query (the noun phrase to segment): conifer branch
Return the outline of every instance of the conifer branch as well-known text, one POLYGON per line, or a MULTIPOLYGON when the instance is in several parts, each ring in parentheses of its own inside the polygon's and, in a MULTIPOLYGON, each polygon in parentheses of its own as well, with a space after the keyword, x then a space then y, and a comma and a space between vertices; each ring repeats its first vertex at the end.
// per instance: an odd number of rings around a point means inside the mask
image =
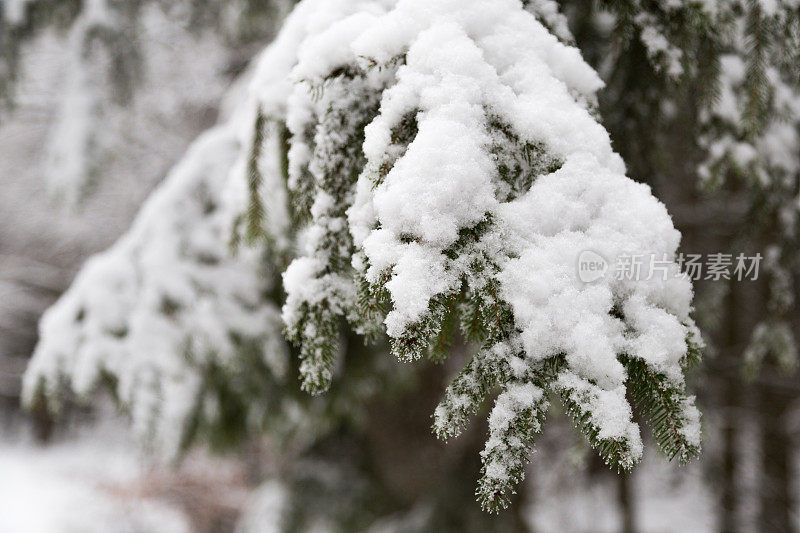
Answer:
POLYGON ((648 419, 656 442, 670 460, 677 457, 681 465, 686 463, 692 458, 700 455, 699 435, 687 434, 687 423, 693 426, 697 423, 693 398, 688 397, 682 387, 673 383, 664 375, 649 369, 645 362, 629 356, 620 357, 628 370, 629 388, 633 403, 639 407, 648 419))

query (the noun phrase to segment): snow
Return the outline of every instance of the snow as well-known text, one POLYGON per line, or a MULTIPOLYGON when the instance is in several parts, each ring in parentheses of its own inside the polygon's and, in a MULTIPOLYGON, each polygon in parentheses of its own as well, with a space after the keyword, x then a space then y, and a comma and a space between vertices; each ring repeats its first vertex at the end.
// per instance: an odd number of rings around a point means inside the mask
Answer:
MULTIPOLYGON (((416 15, 419 35, 408 47, 405 65, 398 70, 397 84, 385 93, 379 117, 368 127, 365 151, 371 165, 378 165, 389 148, 390 130, 400 117, 418 108, 419 131, 408 149, 374 191, 362 185, 358 192, 370 190, 369 199, 358 198, 350 214, 356 244, 362 244, 372 267, 365 275, 374 281, 387 264, 398 264, 390 289, 396 307, 386 320, 392 337, 419 318, 425 301, 441 291, 442 283, 432 283, 444 269, 441 251, 454 243, 460 229, 473 226, 496 208, 493 159, 486 149, 489 143, 483 126, 485 106, 505 117, 527 138, 544 139, 558 156, 583 147, 618 169, 623 168, 620 159, 611 152, 607 134, 564 88, 564 82, 588 99, 602 85, 595 73, 581 61, 575 49, 562 46, 532 17, 519 16, 511 4, 496 4, 492 10, 497 19, 486 19, 486 7, 479 3, 458 10, 444 5, 415 12, 420 7, 412 2, 402 3, 387 17, 408 22, 416 15), (386 245, 407 233, 421 239, 423 247, 386 245), (374 218, 381 227, 362 240, 366 225, 374 218), (533 44, 523 48, 509 41, 514 36, 518 41, 524 33, 533 44), (400 273, 427 273, 428 283, 400 273), (449 10, 456 13, 454 21, 437 22, 437 16, 444 19, 449 10), (551 109, 567 109, 561 113, 552 113, 551 109), (429 261, 413 261, 412 255, 429 261), (391 256, 403 253, 402 261, 391 256)), ((385 61, 402 50, 401 45, 387 51, 377 25, 367 31, 353 44, 358 55, 385 61)), ((452 288, 459 276, 452 276, 443 282, 452 288)))
POLYGON ((2 8, 0 14, 2 14, 4 21, 11 26, 22 25, 25 21, 25 17, 27 6, 32 0, 6 0, 0 8, 2 8))
MULTIPOLYGON (((672 264, 669 282, 637 280, 625 284, 609 279, 587 288, 576 278, 575 261, 581 250, 591 249, 610 259, 623 255, 653 253, 673 259, 680 238, 663 206, 652 197, 648 189, 625 178, 620 158, 612 151, 608 135, 585 107, 601 84, 574 49, 560 43, 532 17, 521 16, 512 3, 494 2, 491 10, 480 1, 461 3, 457 9, 446 2, 432 6, 400 1, 383 22, 371 26, 352 44, 357 56, 384 62, 407 49, 405 64, 397 70, 397 83, 385 93, 379 115, 368 128, 365 149, 369 166, 378 167, 391 149, 391 130, 400 117, 417 110, 418 133, 382 181, 366 186, 374 177, 369 171, 362 174, 350 220, 356 244, 362 246, 369 266, 365 277, 374 283, 389 269, 392 277, 386 285, 394 305, 385 322, 390 337, 399 337, 426 313, 433 297, 457 291, 468 261, 451 261, 443 252, 455 242, 460 232, 491 216, 497 228, 485 245, 502 269, 498 274, 503 298, 511 304, 527 356, 535 361, 564 351, 576 374, 617 392, 627 378, 616 354, 629 352, 680 382, 692 288, 672 264), (495 197, 494 166, 484 125, 488 107, 524 138, 537 140, 564 163, 556 173, 540 176, 518 200, 501 204, 495 197), (626 316, 625 323, 608 314, 620 298, 626 316), (393 38, 383 38, 389 27, 396 28, 393 38), (623 335, 626 326, 634 330, 623 335)), ((630 410, 624 401, 603 401, 613 415, 600 419, 602 434, 632 436, 630 410)))
MULTIPOLYGON (((554 420, 537 444, 537 456, 531 467, 530 478, 536 481, 530 484, 525 513, 533 529, 545 532, 569 531, 579 533, 619 532, 622 528, 622 518, 618 502, 619 494, 618 474, 614 472, 596 471, 589 465, 587 449, 577 445, 569 446, 571 428, 554 420)), ((654 451, 646 453, 640 465, 628 476, 633 498, 637 530, 645 532, 677 533, 687 531, 708 533, 719 530, 717 523, 716 496, 707 482, 703 466, 698 463, 677 470, 654 451)))
MULTIPOLYGON (((433 299, 454 294, 478 257, 496 265, 501 298, 510 304, 527 360, 534 362, 565 352, 568 366, 557 386, 578 396, 603 438, 618 438, 627 441, 632 463, 641 456, 641 440, 623 391, 627 375, 617 357, 622 352, 639 358, 682 388, 681 361, 686 352, 692 287, 672 263, 667 279, 617 281, 608 277, 588 287, 576 277, 576 258, 588 248, 611 260, 624 254, 651 254, 673 260, 680 238, 663 206, 653 198, 648 188, 626 179, 621 158, 613 152, 608 134, 589 111, 602 82, 574 48, 559 41, 534 17, 521 13, 517 2, 439 2, 431 4, 402 0, 358 35, 352 16, 332 25, 329 34, 352 39, 353 61, 368 59, 371 64, 386 65, 402 54, 406 61, 397 68, 394 84, 384 93, 379 114, 367 128, 364 149, 368 165, 360 177, 349 219, 355 244, 364 252, 353 262, 371 284, 383 279, 393 305, 384 323, 390 338, 401 339, 430 315, 433 299), (550 174, 536 176, 531 188, 509 202, 498 199, 497 171, 486 126, 490 113, 521 138, 539 144, 562 168, 550 174), (473 249, 453 258, 447 253, 462 233, 491 220, 489 232, 478 237, 473 249), (405 150, 397 150, 393 130, 404 117, 416 114, 417 130, 405 150), (610 315, 615 304, 625 318, 610 315), (378 171, 389 162, 385 176, 378 171)), ((314 61, 305 64, 302 56, 294 71, 319 78, 348 58, 309 39, 314 61)), ((492 413, 496 430, 520 410, 510 409, 503 392, 492 413)), ((670 53, 665 42, 652 32, 645 35, 654 53, 670 53)))
POLYGON ((788 323, 782 321, 771 324, 762 322, 757 325, 752 335, 751 341, 744 354, 745 366, 748 372, 753 374, 757 373, 767 357, 772 358, 786 372, 794 372, 800 365, 795 334, 788 323))
POLYGON ((673 46, 661 31, 653 17, 648 13, 642 12, 636 16, 635 22, 640 26, 640 38, 647 51, 648 56, 654 65, 658 68, 663 68, 670 77, 677 78, 683 74, 683 67, 681 63, 683 54, 680 48, 673 46))
MULTIPOLYGON (((233 258, 226 249, 232 220, 247 209, 254 125, 263 116, 267 124, 262 155, 256 166, 264 182, 257 194, 266 206, 266 234, 281 245, 267 251, 298 255, 282 276, 287 298, 281 313, 289 337, 301 344, 303 387, 312 392, 324 391, 332 376, 339 315, 357 322, 356 277, 387 291, 392 303, 383 325, 398 346, 441 316, 441 301, 467 290, 498 310, 508 307, 511 324, 499 324, 480 376, 491 387, 502 375, 501 392, 490 417, 490 438, 484 453, 486 475, 497 480, 518 478, 518 451, 526 449, 516 421, 533 424, 529 433, 542 429, 529 420, 546 408, 545 393, 534 378, 544 361, 564 355, 553 387, 576 403, 602 438, 624 443, 623 467, 632 466, 642 455, 641 437, 625 395, 627 375, 619 354, 635 357, 682 389, 686 339, 691 330, 692 286, 673 262, 680 239, 666 210, 646 186, 631 181, 594 109, 603 82, 575 48, 557 37, 516 0, 304 0, 291 16, 276 41, 260 57, 245 101, 231 120, 203 136, 144 208, 131 231, 113 249, 89 262, 73 287, 43 319, 41 341, 25 381, 29 400, 43 379, 50 395, 63 375, 79 393, 89 394, 105 371, 119 378, 122 401, 131 408, 140 435, 156 434, 174 448, 200 385, 197 369, 185 364, 184 351, 201 363, 215 356, 231 366, 237 363, 230 333, 259 339, 276 376, 286 355, 276 305, 259 297, 266 289, 259 250, 243 249, 233 258), (666 258, 668 277, 617 279, 609 274, 589 284, 579 280, 576 263, 586 249, 610 261, 627 254, 666 258), (519 157, 529 180, 509 185, 499 171, 502 150, 519 157), (293 243, 288 231, 287 189, 308 221, 293 243), (286 187, 281 164, 280 122, 291 132, 286 187)), ((673 54, 661 35, 649 30, 642 35, 653 54, 673 54)), ((695 442, 700 421, 687 398, 685 434, 695 442)), ((540 3, 538 13, 552 13, 552 5, 540 3)), ((457 405, 469 403, 456 394, 457 405)))
POLYGON ((543 399, 544 391, 530 383, 525 383, 509 387, 500 397, 490 415, 489 422, 490 434, 507 431, 516 414, 524 409, 531 407, 543 399))
POLYGON ((547 26, 549 30, 563 42, 572 42, 574 39, 568 25, 568 20, 566 16, 560 12, 559 4, 554 0, 533 0, 528 2, 527 9, 533 13, 540 21, 547 26))
MULTIPOLYGON (((412 1, 303 3, 287 22, 284 32, 262 57, 251 89, 267 115, 279 117, 284 113, 295 138, 291 145, 289 187, 299 191, 307 167, 318 184, 325 178, 304 133, 328 106, 310 99, 307 92, 342 64, 390 66, 401 54, 405 61, 396 69, 367 69, 365 84, 379 89, 393 73, 391 86, 383 92, 379 114, 366 129, 366 169, 359 180, 348 216, 354 244, 362 250, 352 261, 373 284, 391 269, 387 287, 394 305, 385 322, 390 337, 397 337, 425 315, 434 296, 456 292, 468 261, 455 264, 442 253, 456 242, 460 232, 491 216, 498 229, 482 243, 508 271, 504 293, 519 304, 514 306, 530 358, 541 358, 565 347, 583 375, 617 385, 626 379, 615 355, 628 347, 679 382, 681 349, 692 291, 686 280, 611 287, 594 306, 598 330, 584 332, 592 342, 608 338, 601 357, 580 356, 578 345, 559 345, 558 337, 577 338, 567 333, 580 315, 565 319, 548 340, 536 338, 534 314, 557 316, 557 309, 535 308, 526 312, 530 271, 547 278, 553 272, 567 273, 581 249, 598 245, 610 259, 623 252, 656 252, 672 258, 679 238, 664 210, 647 191, 623 177, 624 164, 611 148, 609 136, 588 110, 603 83, 575 49, 560 42, 534 17, 520 14, 517 2, 473 2, 425 4, 412 1), (492 141, 484 125, 488 111, 502 118, 520 137, 543 143, 548 153, 564 162, 557 186, 545 176, 516 203, 497 201, 494 158, 488 148, 492 141), (633 341, 622 336, 622 323, 607 316, 615 293, 633 297, 634 291, 645 308, 667 307, 665 323, 672 329, 662 340, 643 333, 633 341), (408 147, 400 152, 394 144, 392 129, 407 115, 416 113, 418 128, 408 147), (545 255, 541 234, 553 234, 554 264, 538 268, 530 263, 545 255), (588 199, 570 206, 553 204, 570 187, 588 199), (378 167, 394 159, 387 175, 378 183, 371 182, 378 167), (643 348, 665 340, 672 346, 652 354, 643 348), (528 257, 504 264, 503 255, 528 257), (616 194, 625 201, 602 205, 616 194), (610 176, 604 181, 595 176, 599 170, 610 176), (519 281, 511 281, 515 267, 520 272, 519 281), (602 194, 611 185, 615 193, 602 194), (641 199, 629 202, 630 193, 641 199)), ((282 315, 288 325, 300 323, 302 305, 328 303, 339 310, 347 308, 352 292, 344 281, 319 277, 327 262, 319 248, 326 237, 341 229, 340 221, 325 218, 348 198, 337 199, 318 191, 310 211, 316 222, 301 235, 305 257, 290 267, 283 279, 289 298, 282 315)), ((562 293, 565 309, 580 291, 562 293)), ((572 272, 563 289, 551 291, 556 295, 577 283, 572 272)), ((322 94, 339 89, 327 85, 322 94)))
POLYGON ((86 59, 84 50, 87 33, 101 24, 102 18, 98 19, 93 14, 97 7, 82 14, 70 30, 68 42, 71 53, 69 60, 69 75, 60 104, 59 116, 46 143, 48 149, 45 173, 50 194, 68 205, 76 205, 78 201, 85 193, 93 174, 93 165, 98 157, 95 134, 97 116, 100 112, 102 83, 96 73, 86 67, 86 59))
POLYGON ((89 441, 70 442, 43 448, 28 445, 3 443, 0 447, 0 499, 3 503, 0 515, 0 532, 46 533, 79 531, 86 533, 147 531, 154 533, 188 533, 191 529, 188 519, 182 512, 165 502, 145 497, 130 498, 116 493, 113 487, 132 483, 141 472, 141 465, 131 448, 109 444, 107 438, 104 445, 89 441))
MULTIPOLYGON (((140 9, 135 43, 128 42, 122 28, 132 23, 118 7, 101 0, 87 3, 71 25, 65 39, 59 43, 62 52, 56 64, 48 67, 62 73, 64 78, 57 87, 60 98, 58 111, 44 146, 46 165, 43 171, 50 195, 67 208, 79 207, 101 179, 109 179, 107 170, 119 154, 132 151, 131 146, 140 146, 151 152, 168 152, 180 137, 180 130, 196 118, 195 113, 213 108, 227 85, 223 72, 230 58, 220 37, 205 34, 198 36, 194 29, 182 27, 165 7, 147 3, 140 9), (132 100, 122 105, 116 100, 121 96, 115 78, 131 76, 126 88, 132 92, 132 100), (129 47, 136 47, 136 59, 114 67, 113 58, 129 47), (97 42, 92 41, 101 33, 108 36, 97 42), (162 143, 150 144, 157 135, 162 143), (203 57, 204 61, 193 61, 197 57, 203 57)), ((156 172, 163 173, 165 169, 160 167, 156 172)), ((186 147, 182 143, 179 152, 186 147)))
POLYGON ((237 524, 237 533, 278 533, 282 531, 281 524, 281 517, 287 506, 289 497, 285 486, 275 481, 267 481, 250 495, 250 500, 237 524))
POLYGON ((556 390, 569 391, 580 401, 583 410, 589 414, 589 421, 599 429, 598 439, 611 439, 627 442, 630 449, 629 453, 631 460, 635 463, 642 457, 643 445, 637 424, 632 421, 632 409, 625 397, 626 391, 623 385, 612 388, 601 388, 572 372, 561 372, 555 384, 556 390))
POLYGON ((308 0, 300 3, 285 20, 278 36, 273 43, 264 50, 257 60, 255 73, 251 85, 251 92, 258 101, 264 113, 268 116, 276 118, 286 117, 287 112, 287 101, 295 87, 296 78, 290 75, 297 62, 299 48, 309 36, 315 35, 330 27, 333 23, 357 11, 361 8, 375 3, 364 0, 308 0))
MULTIPOLYGON (((190 516, 171 495, 146 490, 147 472, 151 469, 130 442, 127 430, 108 422, 73 439, 41 448, 26 442, 3 442, 0 446, 0 494, 3 504, 0 514, 0 532, 50 533, 79 531, 83 533, 121 533, 145 531, 152 533, 179 533, 194 531, 190 516)), ((538 447, 537 460, 533 465, 531 491, 527 500, 520 501, 525 518, 539 531, 618 532, 620 523, 616 503, 617 488, 612 475, 591 477, 585 465, 574 463, 574 455, 565 451, 569 429, 554 422, 538 447)), ((677 471, 654 454, 649 454, 632 478, 637 497, 637 520, 642 531, 715 531, 714 498, 704 480, 700 464, 677 471)), ((266 533, 280 530, 280 518, 290 501, 286 486, 273 480, 267 480, 259 487, 248 490, 235 530, 239 533, 266 533)), ((210 462, 200 462, 192 468, 201 468, 211 482, 224 483, 219 467, 210 462)), ((425 528, 426 521, 414 528, 425 528)))
POLYGON ((237 348, 230 335, 260 341, 266 362, 277 377, 283 375, 287 354, 279 339, 280 321, 278 309, 259 300, 266 286, 258 251, 246 249, 233 258, 227 249, 232 215, 222 208, 222 189, 240 151, 235 129, 224 125, 208 132, 195 142, 186 156, 144 206, 130 231, 110 250, 89 260, 69 290, 43 317, 40 328, 40 340, 24 380, 26 401, 33 401, 41 386, 52 400, 60 393, 61 380, 66 378, 80 395, 89 395, 106 372, 118 378, 117 392, 123 404, 131 407, 135 427, 141 437, 156 438, 153 445, 173 454, 197 399, 200 376, 187 362, 186 356, 201 364, 213 358, 227 365, 236 365, 237 348))
MULTIPOLYGON (((755 136, 749 136, 745 130, 745 119, 749 103, 749 96, 746 80, 746 52, 738 45, 732 46, 736 52, 720 55, 720 96, 710 108, 706 119, 708 132, 701 140, 708 152, 708 157, 700 167, 701 175, 709 177, 712 169, 730 160, 739 170, 750 170, 756 184, 766 186, 774 180, 800 171, 797 154, 797 147, 800 142, 796 126, 800 118, 800 97, 792 85, 792 81, 786 74, 782 74, 776 60, 769 58, 765 71, 766 89, 772 95, 771 110, 762 132, 755 136)), ((771 7, 761 3, 765 13, 780 21, 780 13, 775 11, 777 4, 770 2, 771 7)), ((736 43, 746 42, 744 36, 737 36, 736 43)))

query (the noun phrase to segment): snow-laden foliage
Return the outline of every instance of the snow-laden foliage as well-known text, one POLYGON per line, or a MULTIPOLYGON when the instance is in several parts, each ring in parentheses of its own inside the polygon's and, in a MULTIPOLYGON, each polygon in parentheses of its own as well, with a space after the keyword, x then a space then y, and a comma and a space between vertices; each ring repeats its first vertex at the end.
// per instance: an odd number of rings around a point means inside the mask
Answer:
MULTIPOLYGON (((106 69, 91 68, 98 62, 95 43, 99 36, 108 41, 113 41, 113 48, 131 50, 126 46, 120 46, 118 28, 121 24, 113 15, 104 1, 90 2, 72 24, 67 39, 70 65, 58 116, 48 141, 46 177, 51 195, 70 205, 75 205, 90 186, 97 173, 96 167, 101 156, 99 126, 103 112, 103 93, 109 89, 104 76, 100 73, 106 69)), ((135 69, 126 62, 138 62, 138 58, 122 56, 110 59, 118 61, 117 74, 135 69)), ((116 84, 116 88, 126 86, 126 92, 130 92, 129 79, 116 84)))
POLYGON ((692 57, 698 50, 690 48, 697 31, 707 32, 712 31, 713 24, 719 15, 719 10, 728 4, 728 0, 663 0, 652 2, 643 2, 639 0, 613 0, 602 4, 614 17, 614 23, 617 35, 624 41, 635 39, 642 45, 648 58, 655 70, 674 80, 684 75, 688 66, 695 62, 697 58, 692 57))
MULTIPOLYGON (((106 256, 93 262, 43 323, 43 339, 28 377, 29 395, 67 375, 81 392, 89 389, 99 369, 126 384, 175 384, 175 394, 193 394, 202 373, 180 357, 187 342, 193 360, 215 358, 237 365, 229 331, 260 339, 267 362, 284 350, 275 330, 275 311, 254 274, 266 265, 290 263, 283 276, 283 320, 288 338, 299 346, 301 387, 320 394, 346 372, 340 340, 354 331, 369 338, 386 331, 394 355, 404 361, 445 358, 456 330, 476 347, 471 360, 451 383, 434 415, 434 431, 444 440, 457 435, 486 400, 498 393, 489 417, 489 432, 477 494, 486 510, 504 507, 522 477, 536 433, 540 433, 550 401, 556 396, 609 466, 629 470, 642 456, 642 441, 629 396, 650 420, 657 441, 671 459, 689 460, 700 448, 699 414, 685 390, 684 369, 698 355, 699 339, 690 318, 692 287, 673 261, 680 238, 665 209, 644 185, 631 182, 596 113, 596 93, 604 84, 575 47, 553 3, 510 0, 302 0, 274 44, 261 55, 252 83, 246 125, 232 124, 242 141, 222 164, 216 147, 195 147, 184 165, 213 165, 219 171, 199 173, 210 199, 220 192, 234 151, 240 158, 231 188, 243 212, 232 234, 266 250, 262 264, 224 257, 224 210, 207 213, 194 202, 192 217, 176 218, 174 210, 145 208, 134 231, 106 256), (618 257, 656 257, 665 275, 616 276, 612 269, 618 257), (591 282, 582 282, 577 268, 580 254, 588 251, 610 263, 610 272, 591 282), (198 232, 205 236, 201 254, 193 247, 198 232), (117 292, 93 298, 102 289, 117 292), (203 303, 216 306, 203 315, 203 303)), ((122 386, 123 398, 135 411, 153 411, 151 395, 124 395, 136 386, 122 386)), ((180 166, 170 183, 183 182, 180 166)), ((184 203, 177 189, 170 202, 184 203)))
POLYGON ((712 190, 722 187, 728 182, 740 183, 753 193, 749 237, 765 241, 764 264, 768 279, 768 315, 754 332, 745 362, 748 373, 753 374, 767 356, 784 369, 797 368, 797 344, 791 323, 797 303, 798 244, 800 240, 800 108, 800 4, 793 1, 777 2, 737 1, 730 3, 727 17, 728 37, 719 60, 719 97, 704 112, 701 119, 704 130, 699 142, 708 155, 698 170, 704 185, 712 190))
MULTIPOLYGON (((289 36, 328 17, 327 25, 301 41, 291 76, 296 82, 286 101, 290 148, 288 186, 310 221, 302 233, 302 255, 283 275, 288 298, 283 313, 291 337, 301 345, 303 385, 314 393, 325 389, 333 374, 340 316, 359 330, 370 331, 382 317, 396 357, 415 360, 432 349, 441 357, 453 323, 460 320, 463 332, 482 347, 448 391, 435 416, 435 429, 442 438, 454 435, 497 385, 501 392, 490 418, 490 437, 483 455, 485 467, 479 495, 487 507, 494 509, 521 478, 533 435, 539 431, 550 391, 560 395, 578 424, 611 465, 628 469, 641 457, 641 439, 625 394, 628 378, 647 382, 637 399, 656 410, 655 423, 671 425, 660 444, 684 461, 700 447, 696 410, 682 388, 690 327, 691 286, 670 263, 668 280, 617 280, 611 275, 591 285, 579 280, 575 262, 582 251, 592 250, 607 258, 646 253, 672 260, 680 238, 666 212, 645 186, 632 183, 590 108, 602 83, 575 48, 563 44, 515 2, 442 2, 432 5, 411 1, 384 4, 350 2, 304 3, 287 26, 289 36)), ((270 100, 272 91, 288 91, 284 85, 264 84, 259 90, 270 100)))
POLYGON ((777 181, 797 172, 800 166, 796 153, 798 142, 797 124, 800 119, 800 98, 797 94, 797 73, 793 70, 800 45, 800 29, 797 23, 800 12, 796 2, 772 3, 767 7, 761 2, 741 2, 736 15, 731 15, 728 51, 720 56, 719 97, 703 117, 709 131, 703 140, 709 153, 709 158, 701 169, 701 176, 708 180, 723 180, 730 174, 744 175, 755 183, 766 186, 771 181, 777 181))
MULTIPOLYGON (((180 78, 186 90, 187 83, 203 84, 208 74, 221 80, 241 68, 237 56, 257 42, 265 42, 274 32, 281 15, 293 4, 293 0, 239 0, 235 1, 181 0, 166 3, 148 0, 111 1, 14 0, 0 4, 0 113, 7 107, 14 112, 16 80, 26 78, 25 66, 19 63, 26 46, 39 37, 58 38, 65 48, 64 82, 59 108, 46 145, 45 177, 51 196, 69 207, 77 207, 87 197, 117 154, 122 151, 117 144, 129 145, 139 142, 129 131, 140 126, 136 122, 149 113, 162 113, 162 129, 179 126, 171 115, 184 111, 169 107, 203 105, 189 91, 185 91, 186 100, 177 102, 167 94, 171 75, 180 78), (165 48, 172 53, 168 61, 180 64, 181 68, 165 74, 162 62, 165 48), (163 100, 154 101, 149 91, 154 83, 161 83, 163 100)), ((213 102, 221 90, 209 86, 206 98, 213 102)))
POLYGON ((268 398, 259 397, 259 379, 281 380, 286 372, 288 350, 280 339, 280 310, 270 301, 270 266, 262 261, 261 251, 243 250, 234 258, 228 254, 230 210, 223 202, 222 188, 241 151, 241 142, 231 125, 211 130, 195 142, 187 154, 143 208, 131 230, 110 250, 93 258, 79 274, 72 287, 44 317, 40 329, 41 338, 25 378, 25 401, 56 400, 64 382, 80 395, 91 393, 100 381, 109 380, 120 403, 129 408, 138 433, 170 454, 195 430, 257 421, 268 398), (226 396, 241 397, 236 409, 232 409, 226 396))

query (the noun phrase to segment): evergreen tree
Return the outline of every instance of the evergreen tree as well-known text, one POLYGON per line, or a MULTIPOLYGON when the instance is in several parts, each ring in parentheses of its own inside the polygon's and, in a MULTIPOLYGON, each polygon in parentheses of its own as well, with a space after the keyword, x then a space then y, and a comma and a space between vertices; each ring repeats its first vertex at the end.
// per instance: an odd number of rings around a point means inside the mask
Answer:
MULTIPOLYGON (((86 398, 102 385, 129 412, 139 436, 161 452, 174 457, 198 441, 223 449, 265 432, 280 442, 293 499, 284 527, 301 531, 320 521, 360 530, 410 504, 400 504, 363 448, 374 405, 396 402, 416 414, 430 407, 422 400, 442 394, 432 415, 435 436, 483 447, 477 496, 483 508, 495 512, 517 491, 551 403, 559 403, 607 464, 618 471, 631 470, 643 453, 638 417, 648 420, 655 441, 668 457, 685 462, 700 451, 699 414, 685 384, 686 371, 699 357, 702 341, 691 317, 692 286, 674 263, 681 235, 649 189, 625 176, 651 183, 658 192, 682 173, 697 176, 706 194, 740 193, 747 199, 747 214, 724 251, 757 250, 765 257, 764 309, 755 328, 730 337, 750 337, 742 358, 731 363, 759 384, 765 413, 763 522, 777 531, 790 529, 789 437, 781 419, 793 397, 790 376, 797 364, 798 198, 800 191, 800 9, 796 2, 671 0, 590 2, 541 0, 302 0, 255 63, 247 95, 237 95, 234 115, 199 139, 146 205, 126 237, 87 264, 72 287, 42 320, 40 342, 26 376, 25 401, 56 410, 67 388, 86 398), (614 260, 639 256, 658 259, 667 276, 615 276, 614 260), (578 276, 577 259, 587 250, 610 262, 612 271, 588 284, 578 276), (471 416, 488 412, 488 437, 478 437, 471 416), (322 463, 329 475, 313 475, 322 463)), ((0 19, 0 97, 10 103, 22 44, 52 25, 67 30, 74 67, 59 128, 50 144, 54 190, 74 203, 102 173, 101 135, 108 102, 130 103, 145 69, 136 29, 151 2, 17 0, 3 3, 0 19)), ((276 14, 288 10, 289 0, 183 1, 171 8, 197 32, 209 30, 245 52, 269 36, 276 14)), ((459 487, 437 487, 431 513, 409 512, 400 524, 473 524, 519 529, 517 523, 465 512, 459 487)), ((746 324, 735 313, 757 313, 739 304, 727 319, 731 328, 746 324)), ((465 476, 470 459, 464 451, 450 475, 465 476)))
MULTIPOLYGON (((202 434, 223 445, 262 429, 297 431, 297 411, 329 418, 338 408, 349 414, 368 393, 357 383, 381 383, 382 393, 403 383, 378 345, 356 350, 356 336, 380 340, 385 331, 393 355, 403 361, 446 359, 452 339, 462 336, 475 348, 465 367, 451 382, 434 414, 434 432, 444 440, 458 435, 484 401, 496 393, 476 496, 488 511, 504 507, 522 479, 535 436, 541 431, 549 403, 556 397, 609 466, 628 471, 641 457, 642 441, 628 396, 650 420, 656 441, 669 457, 685 462, 700 451, 699 415, 684 387, 684 369, 699 356, 700 339, 690 317, 691 287, 674 262, 679 237, 664 208, 645 187, 630 181, 597 116, 598 74, 583 61, 553 3, 504 1, 404 1, 306 0, 298 5, 275 42, 260 57, 247 100, 233 119, 199 141, 143 210, 133 229, 117 246, 88 265, 74 286, 42 322, 42 339, 26 378, 27 401, 56 400, 64 383, 83 395, 105 382, 132 415, 136 428, 153 444, 174 454, 202 434), (639 254, 663 259, 668 275, 625 279, 610 275, 584 284, 575 268, 579 254, 587 249, 609 260, 639 254), (300 364, 289 363, 277 323, 278 308, 300 364), (306 391, 325 394, 318 400, 291 392, 295 373, 306 391), (226 253, 232 233, 237 255, 226 253)), ((670 76, 679 75, 675 50, 657 47, 657 18, 635 17, 651 61, 670 76)))

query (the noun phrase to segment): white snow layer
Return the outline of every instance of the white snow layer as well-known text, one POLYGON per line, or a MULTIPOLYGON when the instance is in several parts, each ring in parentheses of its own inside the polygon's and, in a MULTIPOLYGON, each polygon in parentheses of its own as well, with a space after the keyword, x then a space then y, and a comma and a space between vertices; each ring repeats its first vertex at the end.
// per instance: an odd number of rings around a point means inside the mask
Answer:
POLYGON ((105 435, 104 446, 88 441, 61 444, 41 449, 27 446, 4 443, 0 446, 0 497, 3 503, 0 515, 0 530, 4 533, 63 533, 72 532, 95 533, 148 531, 154 533, 187 533, 192 530, 188 517, 171 503, 137 494, 128 488, 142 472, 143 468, 134 451, 116 446, 108 446, 108 439, 105 435))

